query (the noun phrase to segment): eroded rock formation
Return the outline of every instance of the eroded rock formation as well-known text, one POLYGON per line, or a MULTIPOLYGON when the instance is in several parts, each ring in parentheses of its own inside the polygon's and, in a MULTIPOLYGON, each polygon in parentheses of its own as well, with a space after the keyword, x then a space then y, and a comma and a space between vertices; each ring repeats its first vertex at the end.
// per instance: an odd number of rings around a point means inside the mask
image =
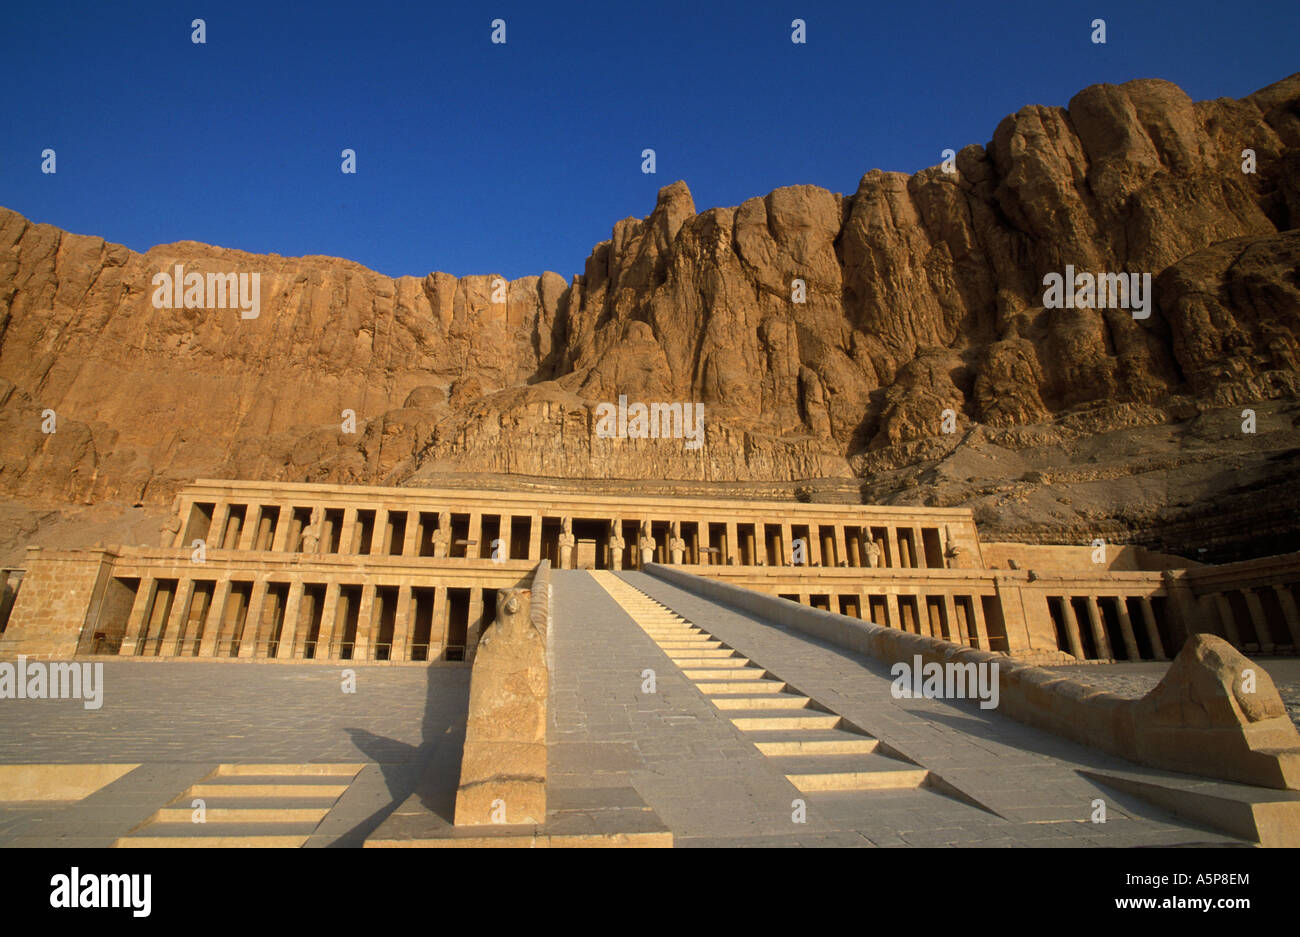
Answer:
POLYGON ((962 148, 954 172, 867 173, 848 197, 807 185, 783 188, 735 207, 698 211, 684 182, 665 186, 648 218, 620 220, 571 283, 551 272, 510 282, 496 303, 492 276, 389 278, 342 259, 261 256, 184 241, 141 253, 0 211, 0 493, 13 502, 43 507, 108 502, 165 505, 179 485, 197 476, 412 484, 445 473, 503 473, 536 477, 781 483, 840 478, 842 496, 980 506, 994 535, 1151 537, 1216 492, 1197 467, 1208 446, 1266 492, 1294 470, 1300 366, 1300 73, 1241 100, 1194 102, 1170 82, 1147 80, 1085 88, 1065 108, 1029 106, 1001 121, 988 145, 962 148), (632 401, 703 401, 707 443, 698 451, 656 440, 598 439, 593 409, 624 394, 632 401), (1151 272, 1156 285, 1153 313, 1142 321, 1122 309, 1043 309, 1042 277, 1069 264, 1081 270, 1151 272), (231 310, 154 309, 152 275, 180 263, 189 271, 261 273, 261 316, 247 321, 231 310), (1262 424, 1255 437, 1219 430, 1245 405, 1259 405, 1262 424), (1109 491, 1075 506, 1071 486, 1101 482, 1109 491), (1254 150, 1258 172, 1242 173, 1244 149, 1254 150), (941 432, 943 410, 954 410, 956 433, 941 432), (806 303, 791 302, 793 280, 806 284, 806 303), (57 432, 41 431, 45 410, 56 415, 57 432), (356 413, 356 433, 343 431, 346 410, 356 413))

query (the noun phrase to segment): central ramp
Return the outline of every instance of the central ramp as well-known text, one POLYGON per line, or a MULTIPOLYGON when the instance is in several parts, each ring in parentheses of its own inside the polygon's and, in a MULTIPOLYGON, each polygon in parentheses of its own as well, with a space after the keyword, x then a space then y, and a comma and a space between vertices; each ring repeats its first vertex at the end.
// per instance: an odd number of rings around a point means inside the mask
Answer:
POLYGON ((907 845, 899 831, 954 830, 963 841, 995 841, 1005 836, 1003 819, 929 788, 925 770, 888 753, 890 749, 709 636, 663 615, 647 630, 636 621, 654 606, 636 607, 635 591, 618 593, 631 607, 624 607, 607 586, 617 589, 618 578, 603 572, 557 571, 552 574, 554 589, 552 720, 550 731, 550 799, 554 806, 645 803, 671 831, 679 846, 848 846, 907 845))

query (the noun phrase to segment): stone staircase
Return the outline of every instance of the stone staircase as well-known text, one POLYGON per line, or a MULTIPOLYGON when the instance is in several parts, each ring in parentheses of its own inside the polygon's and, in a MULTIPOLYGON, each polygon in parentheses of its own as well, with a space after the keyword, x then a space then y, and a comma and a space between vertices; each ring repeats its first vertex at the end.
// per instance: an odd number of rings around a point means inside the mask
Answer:
POLYGON ((927 771, 828 709, 788 685, 691 622, 609 572, 593 571, 591 575, 700 690, 800 792, 812 795, 848 792, 918 791, 926 787, 924 797, 969 809, 927 788, 942 783, 927 771))
POLYGON ((190 787, 113 845, 118 848, 197 847, 264 847, 297 848, 303 846, 362 768, 362 764, 223 764, 201 781, 190 787), (195 801, 202 801, 203 819, 198 821, 195 801))

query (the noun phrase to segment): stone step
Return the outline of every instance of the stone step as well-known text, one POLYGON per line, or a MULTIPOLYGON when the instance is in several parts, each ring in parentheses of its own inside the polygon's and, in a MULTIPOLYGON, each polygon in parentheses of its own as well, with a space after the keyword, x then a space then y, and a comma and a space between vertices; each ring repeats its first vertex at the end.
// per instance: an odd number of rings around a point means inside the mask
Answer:
POLYGON ((840 754, 870 754, 876 751, 879 744, 877 739, 841 729, 823 731, 769 732, 753 732, 749 737, 758 750, 768 756, 791 756, 795 757, 840 754))
POLYGON ((150 819, 149 824, 162 823, 191 823, 196 827, 217 824, 240 823, 319 823, 330 811, 332 804, 322 803, 312 806, 304 806, 300 800, 287 800, 280 798, 221 798, 209 800, 205 798, 205 824, 192 823, 195 809, 185 803, 161 808, 150 819))
POLYGON ((249 776, 212 781, 204 781, 191 786, 182 796, 186 798, 289 798, 308 801, 335 800, 347 790, 349 783, 339 783, 334 779, 295 778, 291 779, 260 776, 249 776))
POLYGON ((702 682, 695 685, 704 695, 715 696, 738 694, 742 695, 763 694, 773 694, 783 692, 787 686, 784 682, 775 680, 723 682, 702 682))
POLYGON ((738 729, 744 732, 782 730, 822 730, 838 728, 842 717, 831 713, 804 714, 800 715, 777 715, 751 710, 728 712, 729 716, 738 729))
POLYGON ((727 659, 736 653, 732 648, 683 648, 681 649, 664 649, 670 658, 676 660, 679 651, 690 657, 698 659, 708 659, 712 660, 727 659))
POLYGON ((714 706, 721 710, 796 710, 808 708, 812 702, 808 698, 800 695, 786 693, 763 696, 734 697, 722 696, 711 700, 714 706))
POLYGON ((751 667, 749 668, 735 668, 683 669, 684 676, 693 681, 709 681, 758 680, 763 679, 768 673, 761 668, 751 667))
POLYGON ((205 825, 182 822, 151 824, 139 834, 119 838, 113 845, 117 848, 301 848, 318 825, 315 821, 298 824, 233 823, 221 824, 215 829, 205 831, 205 825))
POLYGON ((681 656, 669 654, 671 660, 684 670, 699 668, 707 668, 711 669, 724 668, 734 669, 748 667, 750 663, 749 659, 742 657, 734 657, 702 658, 691 655, 681 656))
POLYGON ((928 775, 928 771, 910 763, 878 754, 841 753, 837 754, 813 754, 790 756, 770 756, 774 767, 786 774, 787 779, 801 792, 860 790, 890 790, 916 788, 924 783, 928 775))
POLYGON ((354 778, 365 765, 361 764, 296 763, 292 764, 223 764, 218 767, 215 774, 224 777, 249 776, 322 776, 354 778))

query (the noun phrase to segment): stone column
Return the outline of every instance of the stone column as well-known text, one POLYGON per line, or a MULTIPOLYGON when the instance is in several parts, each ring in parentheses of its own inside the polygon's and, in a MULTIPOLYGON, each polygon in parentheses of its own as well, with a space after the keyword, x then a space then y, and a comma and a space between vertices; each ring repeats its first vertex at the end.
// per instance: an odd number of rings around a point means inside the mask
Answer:
POLYGON ((290 585, 286 601, 283 624, 275 657, 279 659, 293 659, 302 605, 302 599, 305 591, 303 582, 295 579, 290 585))
POLYGON ((258 635, 261 630, 263 610, 268 593, 268 583, 260 578, 254 582, 241 636, 238 657, 243 658, 250 658, 256 656, 256 646, 258 635))
POLYGON ((164 654, 160 645, 158 652, 160 656, 179 656, 181 652, 181 644, 182 634, 190 605, 193 599, 195 588, 195 583, 193 579, 185 578, 178 581, 171 611, 165 626, 164 635, 170 635, 173 649, 170 655, 164 654))
POLYGON ((207 612, 198 654, 199 657, 215 657, 217 652, 217 644, 224 622, 225 612, 232 590, 232 580, 227 574, 217 582, 212 601, 207 612))
POLYGON ((448 630, 448 613, 447 590, 445 586, 440 585, 436 587, 432 612, 427 660, 431 661, 440 659, 445 653, 448 630))
POLYGON ((834 565, 838 566, 842 563, 847 568, 850 564, 847 549, 847 542, 843 524, 836 523, 833 527, 834 546, 836 551, 836 557, 834 565))
POLYGON ((891 596, 886 595, 886 606, 888 610, 890 604, 889 599, 892 598, 894 625, 897 629, 907 631, 907 621, 904 608, 903 596, 899 594, 895 594, 891 596))
POLYGON ((887 544, 888 548, 887 566, 900 569, 905 567, 901 553, 901 543, 900 539, 897 535, 897 528, 891 524, 886 529, 887 544))
POLYGON ((1086 660, 1086 654, 1082 647, 1081 631, 1077 615, 1068 595, 1062 598, 1062 616, 1065 623, 1065 627, 1070 654, 1079 660, 1086 660))
POLYGON ((1087 612, 1090 628, 1099 657, 1103 659, 1113 659, 1114 656, 1105 630, 1097 595, 1088 595, 1087 600, 1087 612))
POLYGON ((128 619, 126 631, 118 652, 119 656, 133 656, 139 653, 139 644, 141 633, 144 627, 146 611, 151 606, 151 600, 156 592, 157 580, 151 577, 142 577, 128 619))
POLYGON ((911 539, 914 567, 920 569, 929 569, 924 546, 924 539, 922 535, 922 530, 918 525, 911 527, 911 539))
POLYGON ((1125 649, 1129 660, 1142 660, 1139 647, 1137 643, 1133 626, 1124 596, 1116 597, 1118 617, 1125 649))
POLYGON ((968 638, 964 622, 959 621, 956 604, 950 591, 944 589, 942 596, 943 613, 946 619, 950 636, 948 640, 964 645, 968 645, 968 638))
POLYGON ((741 558, 738 540, 737 523, 729 519, 726 523, 725 541, 723 548, 722 561, 723 565, 739 565, 741 558))
POLYGON ((334 582, 326 583, 325 595, 315 651, 313 659, 318 660, 326 660, 335 659, 333 655, 333 645, 341 597, 341 584, 334 582))
POLYGON ((1152 603, 1149 596, 1142 596, 1140 600, 1142 619, 1156 660, 1168 660, 1167 655, 1163 645, 1154 614, 1152 603))
POLYGON ((239 523, 238 517, 233 511, 233 504, 227 518, 226 528, 223 535, 223 549, 235 550, 240 549, 239 542, 247 528, 247 506, 245 510, 244 521, 237 534, 235 525, 239 523))
POLYGON ((819 525, 812 521, 808 526, 809 531, 807 549, 807 560, 809 565, 823 565, 823 552, 819 525))
POLYGON ((1300 614, 1293 594, 1288 586, 1283 584, 1276 584, 1272 586, 1277 596, 1283 612, 1295 652, 1300 654, 1300 614))
POLYGON ((285 506, 281 505, 277 517, 276 528, 271 550, 278 553, 286 552, 289 548, 288 540, 293 521, 293 505, 285 506))
POLYGON ((404 585, 399 587, 397 603, 395 614, 392 644, 389 654, 389 659, 393 661, 405 661, 409 659, 410 624, 414 607, 414 589, 410 586, 404 585))
POLYGON ((230 512, 230 502, 220 501, 215 506, 213 510, 213 520, 206 541, 207 549, 213 549, 232 548, 225 545, 225 540, 230 512))
POLYGON ((536 564, 540 562, 541 558, 542 518, 540 513, 530 515, 529 540, 527 559, 529 563, 536 564))
POLYGON ((1225 594, 1221 592, 1216 592, 1213 597, 1223 629, 1225 639, 1239 650, 1244 647, 1234 619, 1231 607, 1225 594))
POLYGON ((354 507, 346 507, 339 534, 339 545, 338 554, 343 555, 355 555, 357 551, 355 542, 358 523, 358 510, 354 507))
POLYGON ((362 586, 357 626, 352 655, 352 660, 359 661, 366 661, 372 659, 372 652, 373 632, 377 625, 374 613, 376 587, 368 583, 362 586))
POLYGON ((982 650, 991 650, 991 644, 988 633, 982 605, 982 596, 974 593, 970 598, 970 605, 972 612, 972 626, 974 633, 974 640, 971 644, 976 648, 982 650))
POLYGON ((481 558, 483 531, 483 516, 481 511, 473 511, 470 515, 469 526, 467 535, 466 554, 466 559, 481 558))
POLYGON ((485 623, 483 619, 484 615, 484 605, 481 587, 474 587, 469 589, 469 596, 467 622, 465 660, 472 664, 477 653, 478 645, 485 623))
POLYGON ((237 549, 241 551, 253 551, 256 547, 257 536, 260 525, 260 505, 251 503, 246 506, 244 522, 239 535, 237 549))
POLYGON ((405 511, 406 523, 403 542, 400 555, 405 558, 417 557, 418 553, 418 537, 420 525, 420 513, 416 511, 405 511))
POLYGON ((1246 602, 1259 644, 1260 652, 1264 654, 1270 654, 1274 651, 1275 645, 1258 594, 1254 588, 1242 588, 1242 592, 1246 602))
MULTIPOLYGON (((780 524, 781 550, 779 561, 779 565, 784 566, 788 563, 794 565, 794 538, 791 523, 787 521, 780 524)), ((805 552, 805 563, 808 558, 805 552)))

